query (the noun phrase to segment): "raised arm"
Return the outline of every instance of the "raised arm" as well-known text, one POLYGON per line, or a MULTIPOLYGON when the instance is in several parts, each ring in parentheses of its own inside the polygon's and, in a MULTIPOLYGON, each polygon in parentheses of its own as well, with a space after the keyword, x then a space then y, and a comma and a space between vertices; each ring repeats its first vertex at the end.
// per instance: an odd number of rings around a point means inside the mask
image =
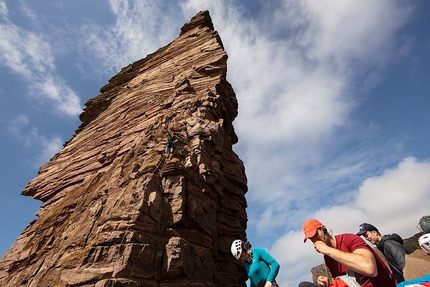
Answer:
POLYGON ((358 248, 351 252, 345 252, 329 246, 323 241, 317 241, 313 244, 316 251, 330 257, 339 263, 357 273, 371 277, 375 277, 378 275, 376 261, 371 251, 365 248, 358 248))
POLYGON ((270 267, 270 271, 266 281, 268 281, 272 283, 274 282, 277 275, 279 271, 280 267, 279 263, 277 262, 275 258, 270 255, 267 251, 263 250, 262 258, 270 267))

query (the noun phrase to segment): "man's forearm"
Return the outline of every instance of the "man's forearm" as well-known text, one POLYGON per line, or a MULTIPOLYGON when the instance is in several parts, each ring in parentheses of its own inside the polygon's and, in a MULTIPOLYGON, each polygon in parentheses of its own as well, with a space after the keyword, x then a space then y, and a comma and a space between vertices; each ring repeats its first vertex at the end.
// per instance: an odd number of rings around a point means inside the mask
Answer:
POLYGON ((376 263, 372 253, 370 251, 363 249, 358 249, 352 253, 344 252, 334 248, 331 248, 324 254, 332 258, 336 261, 357 273, 371 277, 377 276, 377 272, 376 263))

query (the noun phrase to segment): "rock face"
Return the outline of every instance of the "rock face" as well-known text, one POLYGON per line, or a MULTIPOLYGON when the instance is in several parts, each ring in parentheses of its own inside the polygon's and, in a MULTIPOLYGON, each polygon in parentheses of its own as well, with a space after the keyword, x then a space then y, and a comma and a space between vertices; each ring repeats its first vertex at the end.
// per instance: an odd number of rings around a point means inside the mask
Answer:
POLYGON ((430 256, 422 249, 416 249, 413 253, 405 255, 405 259, 406 263, 403 271, 405 280, 411 280, 422 277, 430 273, 430 256))
POLYGON ((226 79, 227 59, 220 37, 214 29, 208 11, 199 13, 183 26, 179 38, 152 54, 124 68, 100 90, 101 94, 86 103, 86 107, 80 117, 82 124, 60 152, 40 168, 38 175, 27 185, 23 193, 43 202, 36 221, 32 222, 0 260, 0 286, 241 286, 245 286, 246 276, 241 265, 230 255, 230 243, 237 238, 245 239, 247 222, 245 194, 248 188, 243 163, 231 148, 238 140, 232 124, 238 112, 238 104, 234 91, 226 79), (165 152, 166 132, 176 132, 180 138, 171 154, 165 152))

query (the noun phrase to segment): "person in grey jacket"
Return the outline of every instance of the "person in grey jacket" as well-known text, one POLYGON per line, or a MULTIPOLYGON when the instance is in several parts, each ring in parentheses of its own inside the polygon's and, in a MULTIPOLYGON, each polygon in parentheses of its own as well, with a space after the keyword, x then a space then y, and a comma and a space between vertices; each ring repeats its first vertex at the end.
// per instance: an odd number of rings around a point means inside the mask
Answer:
POLYGON ((359 230, 356 235, 361 235, 373 244, 375 244, 377 247, 384 255, 392 272, 398 283, 405 281, 403 274, 403 269, 405 265, 405 256, 408 252, 403 245, 403 239, 399 235, 395 233, 382 236, 377 228, 371 224, 367 223, 363 223, 359 226, 359 230))

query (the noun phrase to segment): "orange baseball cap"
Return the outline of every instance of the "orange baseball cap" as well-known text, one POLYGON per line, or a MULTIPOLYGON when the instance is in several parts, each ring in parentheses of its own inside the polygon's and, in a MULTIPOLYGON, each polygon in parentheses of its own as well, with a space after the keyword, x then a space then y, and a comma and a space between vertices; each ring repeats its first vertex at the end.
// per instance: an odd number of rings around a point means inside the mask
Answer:
POLYGON ((317 229, 323 226, 323 224, 319 221, 316 219, 310 219, 306 221, 305 222, 303 226, 303 231, 305 235, 304 242, 306 242, 306 240, 315 236, 316 232, 317 229))

